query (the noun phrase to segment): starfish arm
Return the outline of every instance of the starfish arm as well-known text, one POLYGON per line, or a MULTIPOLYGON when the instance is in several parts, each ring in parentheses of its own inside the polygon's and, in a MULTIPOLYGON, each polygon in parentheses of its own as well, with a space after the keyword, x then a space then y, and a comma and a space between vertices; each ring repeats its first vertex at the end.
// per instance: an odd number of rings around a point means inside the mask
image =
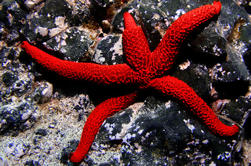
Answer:
POLYGON ((24 41, 21 46, 36 62, 40 64, 44 67, 51 71, 53 71, 62 76, 68 78, 74 79, 78 79, 90 81, 101 84, 129 84, 135 82, 136 74, 129 66, 125 64, 111 65, 101 65, 93 63, 81 63, 62 60, 51 55, 50 55, 34 46, 30 45, 27 41, 24 41))
POLYGON ((81 138, 78 146, 76 150, 71 154, 70 159, 71 162, 80 162, 85 156, 88 152, 92 144, 99 129, 102 124, 106 119, 114 114, 119 111, 126 108, 130 105, 135 101, 137 96, 137 92, 136 91, 134 92, 123 96, 111 98, 105 101, 100 104, 92 111, 85 124, 83 130, 81 138))
POLYGON ((155 73, 161 74, 165 71, 169 69, 174 62, 174 58, 178 53, 180 47, 184 41, 193 30, 202 24, 213 18, 215 16, 219 14, 221 9, 221 3, 218 1, 213 1, 215 2, 211 5, 205 5, 190 11, 180 17, 175 21, 172 24, 168 29, 162 40, 152 54, 151 61, 152 61, 151 66, 151 70, 155 70, 155 73))
POLYGON ((150 56, 151 52, 149 48, 148 42, 141 28, 142 27, 137 26, 132 16, 128 12, 124 12, 124 21, 125 29, 123 33, 123 48, 126 58, 128 62, 136 71, 140 71, 142 74, 146 68, 146 65, 147 59, 150 56))
POLYGON ((167 77, 153 79, 149 86, 165 94, 170 95, 179 100, 180 100, 187 106, 191 109, 193 113, 197 115, 202 121, 212 132, 221 136, 231 136, 235 134, 239 131, 239 129, 237 125, 229 126, 226 125, 221 122, 210 107, 194 92, 192 88, 190 88, 187 84, 182 81, 170 76, 165 76, 167 77))

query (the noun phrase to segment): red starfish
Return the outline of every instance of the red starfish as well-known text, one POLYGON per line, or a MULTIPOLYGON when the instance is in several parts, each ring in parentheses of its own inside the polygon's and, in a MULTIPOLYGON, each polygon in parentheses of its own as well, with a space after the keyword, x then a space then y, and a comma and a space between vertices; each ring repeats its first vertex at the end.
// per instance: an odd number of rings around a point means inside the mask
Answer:
POLYGON ((125 29, 123 35, 123 47, 128 63, 129 64, 107 65, 102 65, 91 63, 80 63, 61 60, 46 53, 31 45, 25 41, 22 44, 22 48, 36 60, 40 64, 50 70, 64 77, 89 81, 100 84, 112 85, 114 84, 133 85, 135 87, 135 92, 122 96, 111 98, 101 103, 92 111, 85 124, 79 144, 75 152, 71 154, 70 160, 73 162, 80 162, 86 155, 95 138, 95 136, 103 122, 110 116, 121 110, 126 108, 134 102, 138 94, 136 89, 152 88, 165 94, 170 95, 175 98, 182 101, 185 105, 191 109, 212 132, 221 136, 231 136, 235 134, 239 131, 238 125, 228 126, 222 123, 217 117, 213 111, 186 83, 171 76, 163 76, 164 72, 170 69, 175 57, 178 53, 181 45, 190 33, 197 27, 220 13, 221 5, 220 1, 216 1, 211 5, 205 5, 191 11, 183 15, 170 26, 162 40, 156 49, 152 52, 150 51, 147 40, 141 28, 137 26, 132 16, 126 12, 124 18, 125 29))

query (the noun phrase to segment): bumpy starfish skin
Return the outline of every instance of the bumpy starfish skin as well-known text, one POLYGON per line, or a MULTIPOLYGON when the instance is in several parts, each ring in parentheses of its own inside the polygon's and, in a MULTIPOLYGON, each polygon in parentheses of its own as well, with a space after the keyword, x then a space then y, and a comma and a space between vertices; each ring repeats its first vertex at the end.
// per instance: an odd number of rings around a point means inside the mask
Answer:
POLYGON ((124 13, 125 21, 125 30, 123 34, 123 44, 124 52, 126 56, 128 63, 132 65, 136 70, 143 75, 147 76, 149 79, 150 75, 153 78, 157 76, 162 76, 165 71, 169 70, 174 62, 175 56, 179 53, 179 49, 182 44, 189 34, 198 26, 212 18, 216 15, 220 13, 221 7, 221 3, 216 1, 211 5, 205 5, 199 8, 193 9, 192 11, 188 12, 180 17, 167 29, 166 33, 156 49, 151 54, 148 44, 147 40, 141 28, 136 25, 132 17, 129 13, 124 13))
POLYGON ((142 27, 137 26, 134 20, 130 14, 125 12, 124 17, 124 23, 125 29, 123 33, 123 46, 124 54, 126 55, 126 59, 133 69, 139 72, 144 73, 144 72, 147 68, 148 64, 147 65, 148 60, 147 58, 151 56, 151 52, 149 48, 148 42, 141 28, 142 27))
POLYGON ((157 73, 159 76, 169 69, 174 62, 174 60, 175 56, 179 53, 179 49, 182 44, 184 41, 193 30, 197 27, 220 13, 221 7, 221 3, 219 2, 214 1, 213 5, 205 5, 188 12, 177 19, 168 29, 162 40, 155 50, 154 51, 151 57, 149 68, 153 69, 152 73, 157 73))
POLYGON ((89 149, 92 144, 99 129, 102 124, 107 118, 107 117, 111 116, 117 112, 121 110, 126 108, 134 102, 137 96, 137 92, 135 92, 130 94, 123 96, 112 98, 109 99, 103 102, 96 107, 92 112, 88 118, 83 129, 81 140, 77 148, 74 153, 71 154, 71 156, 70 160, 73 162, 77 162, 81 161, 86 154, 87 154, 89 149))
POLYGON ((153 79, 149 84, 150 86, 151 87, 165 94, 170 95, 175 98, 180 100, 181 101, 190 108, 191 111, 198 116, 198 117, 213 133, 218 134, 221 136, 230 136, 235 134, 239 129, 236 125, 232 126, 228 126, 222 123, 217 117, 208 105, 196 94, 192 88, 187 85, 187 84, 180 80, 171 76, 165 76, 165 77, 153 79))
POLYGON ((170 76, 163 76, 164 72, 168 70, 174 62, 175 57, 178 53, 180 46, 192 31, 197 27, 220 13, 221 5, 219 1, 215 2, 211 5, 205 5, 199 8, 193 10, 183 15, 174 22, 168 29, 161 42, 155 50, 151 52, 144 34, 141 28, 137 26, 132 16, 127 11, 124 15, 125 29, 123 35, 123 47, 127 60, 128 64, 110 65, 112 66, 89 63, 80 63, 61 60, 46 53, 24 41, 22 46, 28 54, 40 64, 50 70, 55 72, 60 75, 68 78, 85 80, 100 84, 112 85, 116 84, 130 86, 135 88, 135 92, 127 94, 123 96, 111 98, 98 105, 92 112, 85 123, 80 142, 75 152, 71 154, 70 159, 73 162, 80 162, 86 155, 101 125, 108 117, 121 110, 126 108, 136 100, 137 94, 137 89, 152 88, 166 95, 170 95, 175 98, 183 102, 194 114, 198 116, 201 120, 212 132, 221 136, 231 136, 235 134, 239 131, 238 125, 227 126, 220 121, 213 111, 187 84, 182 81, 170 76))
POLYGON ((95 64, 93 63, 81 63, 63 60, 59 59, 48 54, 34 46, 30 45, 27 41, 23 41, 21 47, 24 48, 27 53, 40 64, 45 67, 49 70, 56 72, 59 75, 67 78, 74 79, 79 79, 83 80, 90 81, 100 84, 104 84, 108 85, 113 84, 129 84, 136 83, 137 77, 137 73, 135 72, 126 64, 111 65, 111 66, 95 64))

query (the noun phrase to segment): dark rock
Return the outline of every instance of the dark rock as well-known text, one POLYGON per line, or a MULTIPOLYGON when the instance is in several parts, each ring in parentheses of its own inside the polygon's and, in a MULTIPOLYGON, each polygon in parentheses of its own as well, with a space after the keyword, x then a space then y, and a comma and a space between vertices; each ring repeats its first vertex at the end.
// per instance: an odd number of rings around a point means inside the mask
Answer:
POLYGON ((3 105, 5 105, 11 102, 12 102, 11 97, 13 95, 20 97, 26 93, 31 91, 32 90, 32 86, 33 74, 32 74, 27 71, 26 73, 26 66, 23 66, 19 61, 19 54, 18 50, 13 47, 4 47, 1 51, 0 59, 3 71, 1 77, 2 83, 4 84, 0 84, 1 88, 1 92, 0 96, 2 99, 3 105))
POLYGON ((38 161, 30 160, 28 161, 26 161, 24 165, 27 166, 41 166, 41 165, 38 161))
POLYGON ((101 163, 103 164, 99 164, 99 166, 110 166, 112 164, 110 163, 101 163))
POLYGON ((250 48, 250 45, 251 44, 250 41, 251 31, 251 27, 250 23, 248 24, 246 20, 243 20, 244 23, 240 29, 240 40, 242 41, 249 46, 249 47, 246 48, 250 48))
POLYGON ((65 24, 67 20, 65 20, 69 13, 70 9, 67 4, 65 0, 47 0, 41 10, 37 11, 37 15, 36 17, 33 13, 30 17, 31 17, 27 22, 26 26, 24 28, 24 33, 26 37, 32 41, 42 41, 46 39, 49 39, 49 35, 55 35, 53 30, 56 30, 52 28, 59 28, 57 33, 56 34, 60 33, 61 31, 66 30, 63 28, 67 27, 66 25, 62 25, 62 23, 65 24))
POLYGON ((113 2, 114 4, 114 0, 110 1, 112 0, 92 0, 92 5, 94 6, 98 6, 104 8, 110 6, 113 2))
POLYGON ((7 35, 6 40, 7 44, 10 45, 17 41, 18 41, 19 37, 20 37, 18 31, 14 30, 13 30, 7 35))
POLYGON ((69 29, 56 38, 49 40, 46 43, 50 48, 56 51, 63 53, 63 57, 59 57, 66 60, 76 61, 79 61, 87 52, 89 48, 93 43, 89 36, 90 36, 89 32, 88 32, 84 30, 80 30, 76 28, 71 28, 69 29), (61 42, 59 43, 55 40, 60 40, 61 42))
POLYGON ((76 26, 78 26, 85 22, 89 22, 88 21, 91 16, 90 8, 90 4, 86 1, 76 1, 74 5, 72 6, 71 7, 71 13, 69 21, 71 25, 76 26))
POLYGON ((187 58, 193 58, 193 62, 197 62, 206 64, 208 65, 223 61, 226 59, 227 54, 225 50, 226 44, 226 40, 217 33, 215 29, 215 24, 213 21, 210 25, 203 29, 203 31, 197 35, 196 36, 195 38, 189 40, 188 48, 186 48, 186 53, 184 50, 184 55, 189 57, 187 58), (185 55, 188 53, 187 52, 192 52, 188 55, 185 55))
POLYGON ((241 53, 236 51, 236 48, 235 48, 231 46, 227 47, 226 51, 228 56, 227 63, 229 63, 232 67, 233 69, 231 70, 235 70, 236 73, 240 75, 237 79, 242 80, 249 80, 249 73, 247 67, 244 62, 243 57, 244 54, 245 56, 245 52, 241 52, 241 53))
POLYGON ((15 82, 16 82, 18 78, 16 77, 14 73, 8 72, 7 72, 3 74, 2 79, 2 80, 6 86, 10 86, 15 82))
POLYGON ((39 129, 36 131, 35 132, 36 135, 46 136, 48 134, 48 130, 46 129, 39 129))
POLYGON ((2 41, 4 34, 5 30, 4 27, 4 23, 2 22, 0 22, 0 38, 2 41))
POLYGON ((250 57, 251 53, 251 48, 250 46, 248 50, 243 56, 243 58, 246 65, 249 71, 250 74, 251 72, 251 55, 250 57))
POLYGON ((20 28, 23 24, 23 22, 27 13, 27 12, 21 9, 19 4, 16 1, 12 0, 3 0, 1 3, 2 7, 1 8, 1 12, 0 17, 3 22, 4 22, 7 27, 11 27, 15 29, 16 28, 20 28))
POLYGON ((236 80, 242 80, 245 78, 241 77, 240 73, 235 70, 234 69, 233 65, 230 63, 224 63, 222 64, 217 64, 213 67, 212 72, 212 74, 213 78, 212 78, 214 82, 222 81, 223 82, 232 82, 236 80))
POLYGON ((33 143, 34 145, 38 145, 40 141, 42 138, 42 136, 35 136, 33 139, 33 143))
POLYGON ((54 119, 53 122, 50 123, 48 127, 51 128, 55 128, 55 127, 57 124, 57 120, 54 119))
POLYGON ((32 127, 36 120, 36 114, 37 108, 32 104, 27 101, 22 101, 24 102, 17 103, 15 106, 12 102, 12 104, 2 106, 0 110, 0 118, 1 123, 0 134, 3 135, 15 135, 19 133, 19 131, 23 131, 28 129, 32 127))
MULTIPOLYGON (((60 36, 62 32, 69 28, 69 25, 74 26, 78 26, 85 22, 87 22, 90 15, 89 3, 80 1, 74 2, 68 4, 65 0, 49 0, 44 2, 44 5, 38 4, 34 4, 38 6, 36 12, 30 14, 26 24, 23 28, 23 31, 26 37, 31 41, 35 41, 42 42, 47 40, 53 38, 58 35, 60 36)), ((75 40, 78 36, 76 33, 75 36, 70 40, 75 40)), ((75 47, 78 48, 80 47, 75 47)))
POLYGON ((9 142, 6 148, 6 154, 7 154, 9 158, 13 158, 11 157, 18 159, 19 159, 26 155, 30 148, 30 145, 28 144, 23 143, 22 141, 18 140, 19 141, 9 142))
POLYGON ((52 84, 51 84, 47 82, 39 82, 37 86, 33 92, 32 95, 30 95, 31 98, 38 103, 44 103, 48 102, 51 98, 53 93, 53 88, 52 84))
POLYGON ((249 82, 247 81, 234 81, 232 82, 214 82, 213 85, 214 88, 217 92, 218 98, 229 98, 227 99, 237 98, 239 96, 244 96, 248 91, 249 86, 249 82))
POLYGON ((241 95, 245 95, 248 91, 249 85, 249 81, 250 77, 249 72, 244 62, 239 57, 238 53, 234 52, 234 48, 229 48, 228 50, 227 48, 228 57, 228 61, 221 64, 216 64, 212 69, 211 78, 212 76, 213 86, 218 93, 219 97, 228 98, 235 98, 241 95))
POLYGON ((2 34, 1 32, 1 39, 5 41, 8 45, 12 45, 16 42, 17 42, 20 37, 19 33, 24 26, 27 13, 27 11, 23 10, 20 6, 16 1, 10 0, 11 1, 4 0, 1 4, 0 21, 2 34))
POLYGON ((97 136, 98 139, 99 137, 99 142, 102 143, 106 143, 111 142, 109 143, 114 143, 118 142, 118 140, 122 141, 122 139, 119 135, 117 138, 116 134, 122 132, 122 126, 123 124, 127 124, 129 123, 131 118, 132 118, 132 110, 126 110, 126 111, 119 114, 120 118, 119 119, 113 118, 109 118, 107 119, 105 124, 101 127, 97 136))
POLYGON ((122 50, 122 38, 119 36, 114 36, 110 35, 103 38, 102 39, 98 44, 96 50, 93 61, 100 64, 104 64, 111 65, 125 63, 125 62, 122 50))
POLYGON ((179 69, 175 70, 173 74, 172 72, 172 76, 176 77, 188 84, 188 85, 194 89, 197 94, 205 100, 208 100, 209 98, 208 94, 210 94, 210 89, 211 91, 210 84, 209 69, 204 65, 192 64, 183 70, 179 69))
POLYGON ((24 80, 17 80, 13 85, 12 89, 11 89, 17 96, 21 96, 31 89, 31 80, 28 81, 24 80))
POLYGON ((6 0, 2 2, 1 0, 1 2, 2 8, 1 6, 0 12, 1 10, 0 15, 1 24, 2 23, 10 25, 8 24, 10 24, 8 20, 7 15, 8 6, 10 6, 11 2, 12 1, 8 1, 6 0))
POLYGON ((64 164, 70 163, 69 158, 70 153, 74 151, 76 149, 79 142, 80 141, 73 140, 69 142, 69 146, 63 149, 61 153, 60 162, 64 164))
POLYGON ((244 9, 239 6, 232 0, 231 1, 227 0, 221 0, 222 6, 221 12, 218 19, 219 25, 217 28, 221 34, 226 39, 227 39, 233 28, 235 24, 238 20, 239 18, 243 18, 244 19, 248 22, 248 14, 244 9), (228 28, 223 28, 225 27, 230 27, 228 28), (230 13, 232 14, 229 14, 230 13))
POLYGON ((244 133, 246 138, 249 140, 251 139, 251 132, 248 131, 250 131, 251 121, 251 110, 249 110, 249 114, 248 115, 245 123, 244 126, 245 133, 244 133))
POLYGON ((51 16, 50 16, 52 19, 58 16, 66 16, 68 14, 69 10, 68 5, 67 7, 67 2, 64 0, 58 1, 60 0, 47 0, 44 7, 41 11, 41 15, 45 16, 49 14, 51 14, 51 16))
POLYGON ((223 114, 227 115, 227 117, 240 124, 245 123, 245 121, 246 119, 242 117, 248 116, 248 110, 250 113, 251 103, 251 99, 248 97, 240 97, 235 100, 228 103, 227 103, 222 111, 223 114), (246 114, 245 116, 243 115, 246 114))
POLYGON ((7 56, 8 59, 11 60, 16 60, 17 56, 18 56, 16 50, 12 49, 10 49, 9 54, 7 56))
POLYGON ((9 49, 5 47, 3 47, 0 52, 0 58, 1 66, 4 66, 4 64, 7 60, 7 56, 6 55, 9 51, 9 49))

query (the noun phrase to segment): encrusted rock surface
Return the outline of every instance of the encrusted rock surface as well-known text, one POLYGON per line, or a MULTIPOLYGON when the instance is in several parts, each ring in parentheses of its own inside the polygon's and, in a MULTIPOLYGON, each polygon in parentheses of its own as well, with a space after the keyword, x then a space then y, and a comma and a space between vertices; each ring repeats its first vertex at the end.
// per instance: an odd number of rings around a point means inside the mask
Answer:
MULTIPOLYGON (((46 70, 34 62, 20 49, 19 45, 22 40, 28 40, 50 53, 62 59, 83 62, 92 62, 108 65, 126 63, 123 53, 122 42, 123 21, 122 17, 123 11, 130 11, 147 36, 151 50, 156 47, 170 24, 182 14, 192 9, 211 2, 214 0, 192 0, 188 1, 178 0, 134 0, 129 1, 109 0, 102 1, 98 0, 83 1, 79 0, 2 0, 0 7, 0 118, 0 165, 74 165, 68 161, 68 154, 75 149, 80 138, 83 126, 88 116, 98 103, 107 98, 112 94, 117 93, 118 89, 104 89, 91 84, 64 79, 46 70)), ((234 165, 251 164, 250 140, 251 104, 251 97, 250 74, 251 70, 250 59, 251 38, 250 31, 250 8, 247 0, 221 0, 223 7, 220 15, 202 30, 193 35, 184 46, 170 74, 184 81, 196 91, 213 109, 225 123, 231 123, 230 119, 238 123, 242 128, 241 132, 233 138, 222 138, 211 134, 189 110, 177 101, 149 91, 143 94, 141 100, 105 121, 90 150, 87 157, 80 165, 234 165)))

